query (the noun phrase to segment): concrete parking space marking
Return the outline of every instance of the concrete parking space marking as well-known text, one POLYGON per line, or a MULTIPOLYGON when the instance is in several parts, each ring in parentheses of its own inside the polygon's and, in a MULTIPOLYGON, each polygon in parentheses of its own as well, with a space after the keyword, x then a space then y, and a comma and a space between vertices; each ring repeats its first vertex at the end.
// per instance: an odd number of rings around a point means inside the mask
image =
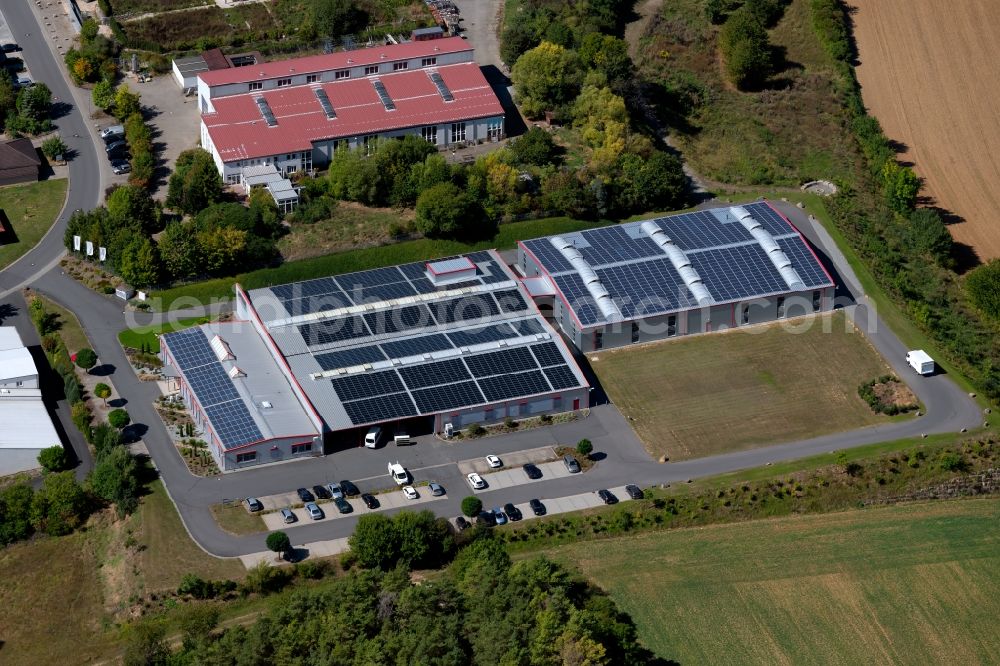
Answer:
POLYGON ((527 484, 571 476, 571 474, 562 462, 550 462, 536 465, 542 473, 541 479, 529 479, 521 468, 507 469, 489 474, 480 474, 487 484, 487 488, 472 491, 477 494, 527 484))
MULTIPOLYGON (((303 508, 297 508, 291 509, 298 519, 297 524, 322 523, 340 518, 381 510, 411 507, 437 500, 444 500, 448 498, 447 494, 436 496, 431 495, 429 488, 425 486, 416 486, 418 497, 413 500, 408 500, 401 491, 388 492, 376 495, 380 505, 377 509, 368 509, 360 498, 347 499, 353 510, 350 514, 341 514, 334 503, 329 500, 322 500, 315 502, 324 513, 324 517, 317 520, 310 519, 303 508)), ((268 530, 281 529, 286 526, 279 510, 261 515, 268 530)), ((276 508, 284 508, 300 501, 296 495, 291 493, 293 500, 276 508)))
MULTIPOLYGON (((549 446, 537 448, 507 453, 500 456, 504 469, 509 468, 524 475, 519 468, 526 463, 538 463, 556 458, 555 448, 549 446)), ((467 475, 472 472, 477 472, 481 475, 495 474, 484 457, 459 461, 457 464, 461 473, 467 475)))

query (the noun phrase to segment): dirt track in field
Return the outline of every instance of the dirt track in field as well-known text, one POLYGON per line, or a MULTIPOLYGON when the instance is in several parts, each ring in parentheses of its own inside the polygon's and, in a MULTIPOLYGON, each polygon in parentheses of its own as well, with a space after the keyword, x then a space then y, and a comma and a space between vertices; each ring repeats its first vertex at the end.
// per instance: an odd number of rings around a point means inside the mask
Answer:
POLYGON ((880 121, 889 139, 902 143, 901 162, 912 162, 918 175, 925 179, 924 194, 931 204, 962 218, 950 227, 956 241, 971 246, 981 260, 1000 257, 1000 65, 1000 8, 994 0, 847 0, 854 9, 854 34, 858 45, 860 65, 857 69, 865 104, 880 121))

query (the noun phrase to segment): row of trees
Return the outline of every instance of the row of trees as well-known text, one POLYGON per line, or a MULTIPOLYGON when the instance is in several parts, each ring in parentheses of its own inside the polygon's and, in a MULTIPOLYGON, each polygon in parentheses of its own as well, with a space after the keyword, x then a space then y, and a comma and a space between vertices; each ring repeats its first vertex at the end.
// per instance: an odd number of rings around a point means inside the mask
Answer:
POLYGON ((340 664, 395 663, 466 665, 471 664, 650 664, 652 656, 638 644, 634 623, 607 597, 550 560, 539 558, 512 563, 502 544, 486 534, 463 550, 441 576, 415 584, 406 568, 354 572, 314 590, 296 592, 252 624, 213 632, 214 623, 200 623, 198 631, 189 633, 179 653, 171 655, 162 642, 162 634, 152 636, 144 629, 135 633, 126 656, 126 664, 134 656, 141 663, 257 664, 282 662, 340 664))

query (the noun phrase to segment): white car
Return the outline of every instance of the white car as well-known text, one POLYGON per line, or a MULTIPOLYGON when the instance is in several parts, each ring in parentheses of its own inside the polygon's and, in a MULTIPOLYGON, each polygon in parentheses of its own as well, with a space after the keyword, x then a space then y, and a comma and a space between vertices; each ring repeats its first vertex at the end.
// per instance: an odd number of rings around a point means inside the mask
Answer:
POLYGON ((405 496, 409 500, 414 500, 419 497, 418 493, 414 487, 407 485, 403 486, 402 490, 405 496))
POLYGON ((490 468, 496 469, 502 467, 502 463, 501 459, 497 456, 493 454, 486 456, 486 460, 490 468))
POLYGON ((467 475, 467 479, 470 485, 474 489, 483 489, 487 487, 486 483, 479 474, 474 472, 467 475))
POLYGON ((397 463, 388 463, 387 468, 390 475, 397 485, 403 486, 410 482, 410 476, 407 470, 397 461, 397 463))

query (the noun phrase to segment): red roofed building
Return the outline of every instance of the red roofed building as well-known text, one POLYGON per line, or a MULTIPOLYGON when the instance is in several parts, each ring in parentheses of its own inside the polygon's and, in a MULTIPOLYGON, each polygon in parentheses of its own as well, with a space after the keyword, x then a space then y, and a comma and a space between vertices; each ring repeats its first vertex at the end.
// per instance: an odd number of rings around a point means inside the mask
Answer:
POLYGON ((200 73, 198 84, 202 146, 212 154, 225 182, 239 183, 243 168, 273 164, 282 175, 327 164, 338 147, 363 148, 378 139, 415 134, 438 146, 500 139, 504 133, 504 114, 502 106, 473 58, 473 51, 466 41, 457 37, 376 47, 200 73))

